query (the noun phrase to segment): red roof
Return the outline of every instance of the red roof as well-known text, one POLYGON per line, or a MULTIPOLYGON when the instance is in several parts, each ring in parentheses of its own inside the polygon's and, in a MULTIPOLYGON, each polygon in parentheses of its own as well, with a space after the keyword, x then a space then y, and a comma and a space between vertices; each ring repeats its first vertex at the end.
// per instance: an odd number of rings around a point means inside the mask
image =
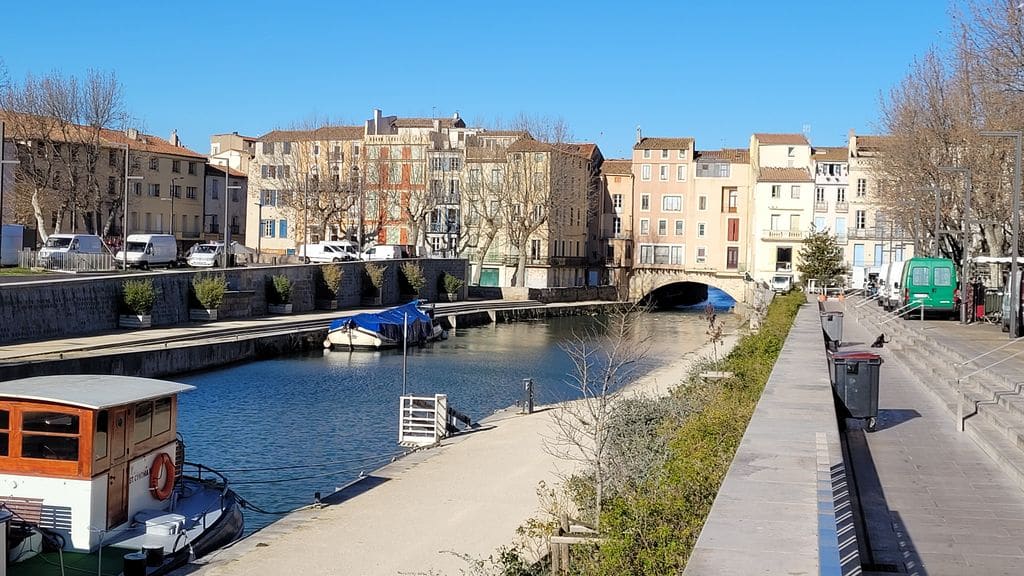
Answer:
POLYGON ((817 161, 836 162, 844 162, 849 160, 849 151, 847 147, 817 147, 812 150, 812 158, 817 161))
POLYGON ((601 170, 602 174, 609 175, 623 175, 632 176, 632 161, 628 159, 607 159, 602 163, 601 170))
POLYGON ((762 133, 755 133, 754 135, 760 144, 765 145, 810 145, 804 134, 784 134, 762 133))
POLYGON ((765 167, 760 169, 758 181, 763 182, 809 182, 813 181, 810 174, 806 169, 800 168, 783 168, 765 167))
POLYGON ((703 160, 734 163, 739 164, 749 164, 749 151, 746 149, 723 149, 719 150, 703 150, 694 152, 694 161, 703 160))
POLYGON ((362 140, 365 130, 363 126, 323 126, 309 130, 274 130, 258 138, 259 141, 268 142, 289 141, 293 142, 302 141, 362 140))
POLYGON ((641 150, 645 149, 668 150, 683 150, 692 148, 694 140, 690 137, 665 138, 655 137, 644 137, 636 144, 633 149, 641 150))

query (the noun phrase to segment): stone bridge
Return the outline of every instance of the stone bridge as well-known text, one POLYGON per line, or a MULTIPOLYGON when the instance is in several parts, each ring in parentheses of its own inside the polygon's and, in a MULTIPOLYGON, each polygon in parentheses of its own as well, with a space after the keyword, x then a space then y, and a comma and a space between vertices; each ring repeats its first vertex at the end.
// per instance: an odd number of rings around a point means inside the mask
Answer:
POLYGON ((682 268, 665 266, 665 267, 635 268, 629 282, 629 293, 630 299, 637 300, 649 295, 656 290, 675 284, 691 283, 702 284, 720 289, 726 293, 738 302, 748 302, 748 287, 744 279, 744 273, 733 271, 689 270, 682 268))

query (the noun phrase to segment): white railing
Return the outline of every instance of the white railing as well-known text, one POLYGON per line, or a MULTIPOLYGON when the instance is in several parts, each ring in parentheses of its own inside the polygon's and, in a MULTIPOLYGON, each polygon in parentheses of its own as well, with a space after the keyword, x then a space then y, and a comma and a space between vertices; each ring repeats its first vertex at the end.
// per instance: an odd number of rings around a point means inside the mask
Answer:
POLYGON ((432 397, 400 396, 400 421, 399 442, 401 446, 418 447, 436 445, 447 433, 448 411, 446 394, 438 394, 432 397))
POLYGON ((85 272, 108 271, 115 269, 115 262, 113 256, 107 253, 94 254, 78 253, 56 253, 50 254, 45 257, 40 256, 39 252, 24 250, 19 253, 19 266, 27 268, 35 267, 70 272, 85 272))

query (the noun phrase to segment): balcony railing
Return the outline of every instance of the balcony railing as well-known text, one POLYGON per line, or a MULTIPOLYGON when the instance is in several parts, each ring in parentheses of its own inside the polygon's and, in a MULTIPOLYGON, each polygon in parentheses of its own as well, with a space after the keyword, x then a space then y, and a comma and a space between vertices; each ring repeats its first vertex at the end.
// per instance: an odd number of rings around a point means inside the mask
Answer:
POLYGON ((802 240, 805 236, 805 232, 801 230, 764 230, 762 236, 763 239, 768 240, 802 240))
POLYGON ((848 235, 850 239, 856 239, 861 240, 874 239, 881 240, 885 237, 881 230, 864 228, 856 228, 848 231, 848 235))
POLYGON ((847 202, 843 201, 844 202, 836 202, 836 213, 845 213, 849 211, 849 206, 847 202))
POLYGON ((816 201, 814 207, 814 212, 828 212, 828 202, 820 201, 816 201))
POLYGON ((776 262, 776 272, 791 272, 793 268, 791 262, 776 262))
POLYGON ((841 233, 840 235, 838 232, 835 236, 836 242, 838 244, 843 244, 845 245, 848 241, 848 237, 846 233, 841 233))

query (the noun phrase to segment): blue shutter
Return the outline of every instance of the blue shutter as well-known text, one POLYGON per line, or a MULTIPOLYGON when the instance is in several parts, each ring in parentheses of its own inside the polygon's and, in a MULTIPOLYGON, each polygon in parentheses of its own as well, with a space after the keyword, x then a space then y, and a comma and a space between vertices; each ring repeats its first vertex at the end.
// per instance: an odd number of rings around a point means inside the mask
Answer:
POLYGON ((279 237, 283 238, 287 238, 287 220, 282 218, 279 222, 279 237))

